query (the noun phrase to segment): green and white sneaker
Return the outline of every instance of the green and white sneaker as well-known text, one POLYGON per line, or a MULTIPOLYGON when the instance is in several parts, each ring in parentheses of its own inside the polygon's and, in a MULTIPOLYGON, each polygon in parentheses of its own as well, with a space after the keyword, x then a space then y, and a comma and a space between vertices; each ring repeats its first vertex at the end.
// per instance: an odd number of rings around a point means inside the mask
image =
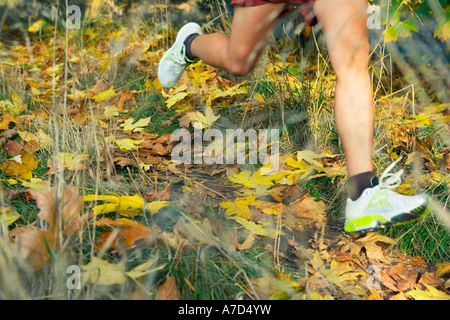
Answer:
POLYGON ((383 228, 388 225, 396 225, 419 219, 427 214, 428 196, 425 194, 421 194, 409 196, 399 194, 391 190, 400 185, 403 169, 396 173, 389 173, 396 164, 401 158, 394 162, 384 171, 379 180, 379 184, 371 188, 365 189, 359 198, 354 201, 347 199, 345 213, 346 217, 344 229, 347 232, 365 232, 377 230, 383 228))
POLYGON ((161 84, 164 88, 171 88, 177 84, 183 73, 187 65, 194 61, 189 61, 186 56, 186 49, 184 42, 189 35, 196 34, 202 34, 201 26, 196 23, 191 22, 184 25, 179 31, 174 44, 163 56, 158 67, 158 77, 161 84))

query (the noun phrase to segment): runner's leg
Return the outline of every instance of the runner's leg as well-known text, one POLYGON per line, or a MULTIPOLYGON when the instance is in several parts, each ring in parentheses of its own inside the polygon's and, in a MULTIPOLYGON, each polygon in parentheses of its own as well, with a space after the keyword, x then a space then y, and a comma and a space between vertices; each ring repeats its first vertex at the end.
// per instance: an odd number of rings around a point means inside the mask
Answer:
POLYGON ((211 66, 223 69, 235 75, 240 76, 247 74, 255 65, 271 33, 273 27, 284 6, 284 3, 275 4, 269 3, 267 4, 250 7, 235 7, 230 36, 222 33, 216 33, 201 35, 197 37, 192 41, 190 49, 193 56, 201 59, 211 66))
POLYGON ((337 77, 335 97, 335 118, 337 130, 343 146, 347 162, 349 177, 372 171, 374 112, 371 83, 368 70, 369 52, 368 31, 366 25, 367 18, 366 13, 367 4, 366 0, 315 0, 314 11, 323 30, 331 63, 337 77))

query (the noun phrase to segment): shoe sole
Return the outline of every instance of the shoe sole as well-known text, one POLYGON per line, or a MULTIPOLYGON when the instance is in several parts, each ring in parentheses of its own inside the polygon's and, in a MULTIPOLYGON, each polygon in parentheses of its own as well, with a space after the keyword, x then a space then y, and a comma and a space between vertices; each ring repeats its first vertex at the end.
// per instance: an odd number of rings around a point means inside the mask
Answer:
MULTIPOLYGON (((176 47, 178 47, 179 43, 185 39, 190 34, 194 33, 196 32, 188 31, 192 28, 198 29, 200 34, 201 34, 201 26, 196 23, 191 22, 183 26, 179 31, 176 38, 174 43, 166 52, 162 57, 158 66, 158 79, 160 75, 162 71, 161 72, 161 67, 165 62, 168 57, 176 47)), ((164 83, 160 82, 163 87, 167 89, 169 89, 176 85, 177 81, 172 85, 168 85, 164 83)))
POLYGON ((431 213, 428 207, 428 201, 412 211, 398 214, 389 220, 380 215, 371 215, 351 220, 345 224, 344 230, 349 233, 364 233, 376 231, 384 228, 387 226, 397 226, 402 225, 423 219, 431 213))

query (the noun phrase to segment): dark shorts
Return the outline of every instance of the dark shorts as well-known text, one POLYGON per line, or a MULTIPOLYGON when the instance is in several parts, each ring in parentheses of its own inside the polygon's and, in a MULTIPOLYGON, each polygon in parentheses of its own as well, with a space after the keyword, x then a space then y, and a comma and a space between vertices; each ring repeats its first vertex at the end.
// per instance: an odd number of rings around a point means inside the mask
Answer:
POLYGON ((231 1, 231 5, 244 6, 256 6, 265 4, 270 3, 285 3, 287 6, 287 10, 291 10, 299 7, 301 13, 305 19, 307 24, 310 26, 317 24, 317 19, 313 10, 313 6, 314 0, 308 0, 286 1, 278 1, 274 0, 270 1, 260 0, 235 0, 231 1))

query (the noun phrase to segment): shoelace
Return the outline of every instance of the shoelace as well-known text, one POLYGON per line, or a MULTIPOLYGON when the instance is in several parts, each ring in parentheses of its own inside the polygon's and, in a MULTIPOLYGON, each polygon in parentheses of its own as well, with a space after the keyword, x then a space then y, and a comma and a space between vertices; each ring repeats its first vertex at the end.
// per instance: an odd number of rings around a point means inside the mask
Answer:
POLYGON ((401 175, 403 174, 404 170, 402 169, 399 171, 395 173, 390 173, 390 172, 394 167, 402 158, 403 157, 399 157, 399 158, 386 168, 385 170, 380 177, 378 186, 381 188, 393 189, 397 187, 401 184, 401 175))
POLYGON ((175 65, 174 63, 173 69, 174 73, 180 73, 184 70, 186 63, 185 57, 185 53, 186 49, 184 45, 182 45, 182 47, 180 51, 174 51, 171 56, 176 63, 175 65))

